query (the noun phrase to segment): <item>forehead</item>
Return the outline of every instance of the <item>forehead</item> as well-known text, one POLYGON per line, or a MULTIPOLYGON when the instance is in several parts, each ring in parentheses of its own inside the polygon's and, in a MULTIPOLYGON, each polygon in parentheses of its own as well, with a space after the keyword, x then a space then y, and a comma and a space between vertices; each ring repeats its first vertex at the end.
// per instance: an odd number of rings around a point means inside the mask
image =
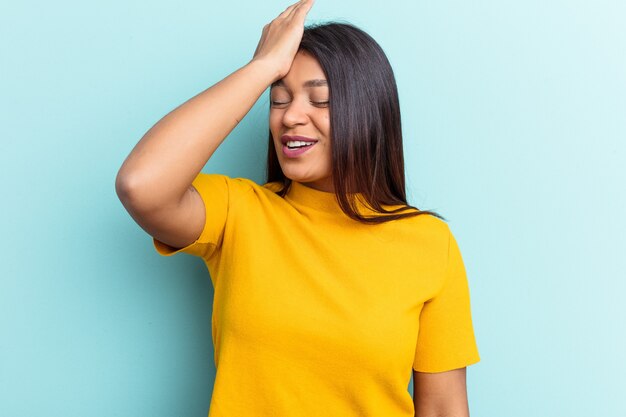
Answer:
POLYGON ((328 84, 323 70, 316 58, 304 51, 299 51, 296 55, 289 71, 283 78, 276 81, 271 85, 271 89, 279 87, 289 89, 304 88, 327 87, 328 84))

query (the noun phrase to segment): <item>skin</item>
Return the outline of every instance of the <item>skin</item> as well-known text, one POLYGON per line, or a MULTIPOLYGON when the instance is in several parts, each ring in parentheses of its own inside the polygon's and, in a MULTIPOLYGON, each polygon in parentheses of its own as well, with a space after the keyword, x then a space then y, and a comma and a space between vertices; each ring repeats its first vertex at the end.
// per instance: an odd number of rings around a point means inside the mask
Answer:
POLYGON ((413 371, 414 382, 413 380, 414 390, 413 397, 416 417, 469 417, 469 411, 466 384, 466 367, 437 373, 426 373, 413 371))
MULTIPOLYGON (((125 160, 117 175, 115 186, 118 197, 131 216, 147 233, 173 248, 179 248, 189 245, 199 237, 206 220, 204 203, 191 183, 226 137, 243 118, 269 85, 282 78, 284 86, 271 91, 277 101, 289 103, 285 105, 272 106, 270 112, 270 127, 281 167, 286 176, 305 185, 319 190, 332 192, 330 130, 328 107, 314 104, 328 99, 327 87, 304 88, 302 83, 311 79, 325 79, 323 72, 314 58, 297 50, 303 33, 305 16, 313 5, 313 0, 302 0, 290 6, 265 27, 251 62, 171 111, 145 134, 125 160), (283 156, 280 141, 282 134, 295 134, 319 139, 319 143, 302 156, 292 160, 283 156)), ((415 417, 469 417, 464 368, 446 372, 436 373, 414 372, 415 417)))
POLYGON ((331 168, 331 156, 329 100, 329 89, 327 85, 319 86, 304 86, 306 81, 315 80, 326 80, 323 70, 316 59, 305 51, 301 50, 296 55, 288 74, 280 80, 280 84, 273 86, 270 93, 271 104, 269 122, 275 148, 281 168, 286 177, 310 187, 321 191, 334 192, 331 168), (288 157, 283 154, 281 139, 283 135, 297 135, 319 140, 313 147, 303 154, 296 157, 288 157))
POLYGON ((191 183, 225 139, 244 117, 271 84, 287 75, 291 67, 303 35, 305 17, 313 4, 313 0, 304 0, 290 5, 272 21, 264 26, 261 37, 251 61, 217 83, 193 97, 167 114, 147 132, 135 146, 118 171, 115 182, 115 190, 121 202, 133 219, 150 235, 173 248, 181 248, 194 242, 200 235, 206 222, 204 202, 191 183))

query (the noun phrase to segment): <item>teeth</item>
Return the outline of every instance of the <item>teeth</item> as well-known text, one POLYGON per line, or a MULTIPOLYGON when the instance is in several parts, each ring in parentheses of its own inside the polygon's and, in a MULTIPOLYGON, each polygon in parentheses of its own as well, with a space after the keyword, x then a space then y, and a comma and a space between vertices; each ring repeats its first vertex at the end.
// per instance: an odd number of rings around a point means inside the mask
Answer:
POLYGON ((289 141, 285 144, 289 147, 292 147, 308 145, 315 143, 313 142, 295 141, 289 141))

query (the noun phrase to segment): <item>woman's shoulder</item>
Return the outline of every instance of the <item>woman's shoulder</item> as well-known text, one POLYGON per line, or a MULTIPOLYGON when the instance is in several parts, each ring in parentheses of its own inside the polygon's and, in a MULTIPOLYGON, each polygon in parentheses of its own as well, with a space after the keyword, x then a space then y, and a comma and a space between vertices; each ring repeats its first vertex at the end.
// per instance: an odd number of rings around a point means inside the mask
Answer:
POLYGON ((233 176, 227 174, 217 173, 210 173, 200 172, 197 177, 196 181, 205 182, 221 182, 228 185, 233 191, 250 191, 254 189, 258 191, 264 191, 268 190, 272 192, 279 191, 282 187, 282 182, 270 182, 268 183, 258 182, 250 178, 233 176))
POLYGON ((396 224, 409 229, 412 233, 416 233, 429 241, 436 241, 447 242, 450 232, 450 227, 446 221, 429 213, 425 213, 401 219, 396 224))
POLYGON ((267 189, 275 193, 276 192, 280 191, 283 187, 283 183, 279 181, 275 181, 273 182, 268 182, 262 185, 262 187, 267 189))

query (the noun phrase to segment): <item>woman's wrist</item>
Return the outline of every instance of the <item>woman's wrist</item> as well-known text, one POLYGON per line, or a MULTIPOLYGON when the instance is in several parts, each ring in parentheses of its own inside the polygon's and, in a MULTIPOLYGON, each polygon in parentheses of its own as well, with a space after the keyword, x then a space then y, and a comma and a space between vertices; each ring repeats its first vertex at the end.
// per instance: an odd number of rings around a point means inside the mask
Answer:
POLYGON ((272 62, 264 59, 252 59, 246 66, 254 68, 254 72, 258 74, 260 78, 267 82, 267 86, 271 85, 275 81, 283 77, 279 72, 278 66, 272 62))

